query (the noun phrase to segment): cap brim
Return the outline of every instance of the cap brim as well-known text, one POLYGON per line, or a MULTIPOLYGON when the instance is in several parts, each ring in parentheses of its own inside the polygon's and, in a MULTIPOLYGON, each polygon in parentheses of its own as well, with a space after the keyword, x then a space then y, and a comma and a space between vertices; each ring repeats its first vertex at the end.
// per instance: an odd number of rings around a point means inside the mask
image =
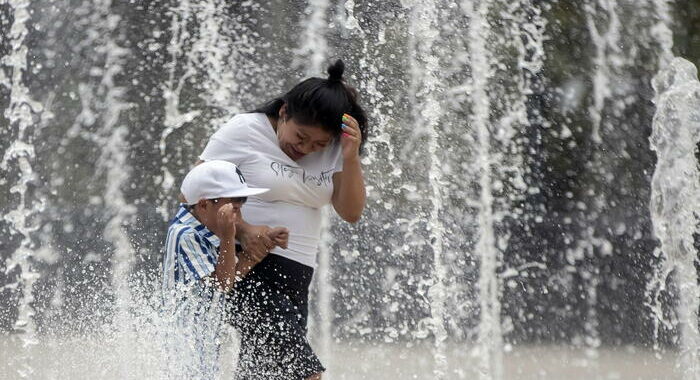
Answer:
POLYGON ((266 188, 246 188, 248 189, 243 189, 226 193, 227 194, 220 197, 230 197, 232 198, 237 197, 246 197, 261 194, 266 192, 270 190, 266 188))
MULTIPOLYGON (((261 194, 270 190, 266 188, 247 188, 244 189, 233 191, 213 196, 208 199, 219 198, 231 198, 246 197, 261 194)), ((191 203, 193 202, 187 202, 187 204, 192 205, 198 202, 191 203)))

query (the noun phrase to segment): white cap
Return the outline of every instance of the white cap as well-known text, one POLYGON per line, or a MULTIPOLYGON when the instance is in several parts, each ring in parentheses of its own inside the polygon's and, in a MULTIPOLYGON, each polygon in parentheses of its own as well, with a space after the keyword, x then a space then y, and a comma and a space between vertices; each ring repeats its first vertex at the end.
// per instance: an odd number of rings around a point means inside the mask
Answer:
POLYGON ((238 168, 234 164, 227 161, 217 160, 211 160, 200 164, 194 167, 185 177, 180 189, 185 198, 187 204, 193 205, 202 199, 229 198, 244 197, 260 194, 268 191, 270 189, 262 188, 252 188, 248 187, 243 176, 238 168))

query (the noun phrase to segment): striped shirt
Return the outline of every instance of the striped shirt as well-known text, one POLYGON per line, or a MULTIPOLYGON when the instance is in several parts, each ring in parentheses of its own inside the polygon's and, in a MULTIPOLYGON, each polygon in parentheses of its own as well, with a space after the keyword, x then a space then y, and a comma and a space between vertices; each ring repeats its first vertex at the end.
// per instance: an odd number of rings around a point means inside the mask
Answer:
POLYGON ((185 205, 181 205, 176 215, 171 222, 166 239, 162 282, 165 317, 169 319, 174 328, 166 330, 169 352, 178 364, 170 370, 179 373, 187 373, 193 378, 217 378, 219 349, 220 338, 224 323, 224 296, 217 286, 209 281, 215 269, 219 253, 219 238, 195 218, 185 205))
POLYGON ((185 205, 181 205, 175 217, 171 222, 166 239, 163 280, 164 289, 173 289, 177 283, 184 284, 189 284, 193 281, 198 281, 210 275, 214 272, 218 256, 218 248, 221 242, 211 231, 197 220, 189 211, 185 205))

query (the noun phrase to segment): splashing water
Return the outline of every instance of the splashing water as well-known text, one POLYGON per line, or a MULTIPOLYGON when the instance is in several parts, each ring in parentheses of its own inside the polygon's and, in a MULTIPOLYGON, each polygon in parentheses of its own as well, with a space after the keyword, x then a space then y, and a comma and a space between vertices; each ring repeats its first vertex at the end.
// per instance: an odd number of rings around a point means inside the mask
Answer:
MULTIPOLYGON (((0 341, 0 370, 27 377, 171 378, 188 365, 164 366, 168 353, 162 342, 172 323, 159 312, 158 283, 163 235, 177 202, 178 184, 214 131, 233 114, 254 108, 307 76, 323 76, 326 65, 338 57, 346 62, 346 80, 357 88, 370 117, 371 137, 362 160, 369 195, 363 221, 351 227, 327 209, 312 302, 310 338, 328 370, 325 379, 422 378, 460 379, 561 378, 627 378, 694 377, 698 372, 697 275, 693 267, 698 174, 694 161, 697 80, 690 64, 673 60, 674 1, 596 0, 582 3, 490 0, 468 1, 387 1, 229 2, 221 0, 123 3, 110 1, 0 1, 0 92, 3 110, 1 187, 10 196, 1 200, 0 341), (657 113, 652 122, 650 78, 662 69, 655 82, 657 113), (655 255, 651 226, 662 246, 655 255)), ((227 334, 221 353, 222 378, 233 377, 237 343, 235 334, 227 334)))
MULTIPOLYGON (((334 240, 329 227, 333 216, 327 208, 322 215, 320 238, 320 245, 318 255, 318 264, 312 287, 312 304, 316 306, 310 322, 310 329, 313 335, 314 327, 319 326, 315 335, 318 341, 319 352, 324 353, 331 352, 333 336, 332 327, 334 312, 332 301, 334 290, 331 280, 332 276, 330 261, 331 254, 329 247, 333 245, 334 240)), ((303 69, 307 77, 316 77, 321 76, 325 69, 323 65, 327 60, 328 48, 325 35, 327 26, 327 15, 330 4, 328 0, 315 0, 308 3, 305 12, 309 17, 302 21, 304 29, 300 43, 295 52, 295 60, 294 65, 303 69)), ((321 358, 328 367, 333 367, 333 355, 321 354, 321 358)))
POLYGON ((447 364, 445 342, 447 338, 447 331, 445 325, 446 310, 445 309, 446 291, 444 283, 447 275, 444 260, 444 247, 443 243, 445 230, 440 215, 443 209, 443 196, 441 192, 443 181, 443 175, 437 152, 439 145, 438 124, 443 111, 439 102, 440 95, 439 84, 439 72, 437 52, 439 55, 437 23, 439 19, 439 11, 434 3, 415 2, 411 5, 412 33, 423 38, 415 40, 416 45, 413 49, 414 55, 412 59, 413 68, 412 87, 416 88, 416 96, 420 101, 413 106, 421 111, 416 113, 416 124, 423 127, 428 138, 427 149, 429 156, 428 181, 431 194, 431 206, 428 213, 429 217, 427 222, 428 234, 433 253, 432 281, 428 289, 427 295, 430 301, 431 317, 427 326, 434 336, 434 348, 435 368, 433 373, 435 378, 442 379, 446 378, 447 364))
POLYGON ((2 217, 11 225, 13 234, 19 234, 21 239, 19 246, 5 262, 6 273, 19 270, 18 281, 10 285, 21 294, 17 317, 12 328, 21 334, 22 350, 13 360, 17 363, 17 374, 23 378, 31 377, 34 372, 30 350, 39 343, 34 318, 34 285, 39 276, 32 259, 36 247, 31 235, 39 228, 32 217, 43 210, 43 203, 40 197, 30 197, 29 189, 30 185, 38 185, 39 179, 33 169, 36 156, 34 144, 35 137, 38 133, 35 118, 41 111, 41 105, 32 99, 28 89, 24 83, 24 76, 28 69, 27 57, 28 51, 25 41, 28 32, 26 24, 30 16, 28 9, 29 1, 17 1, 12 4, 12 15, 14 20, 9 33, 11 52, 0 61, 2 65, 9 68, 11 73, 10 78, 0 77, 0 85, 10 89, 10 104, 5 110, 5 115, 14 133, 15 138, 4 153, 0 167, 3 173, 3 178, 10 178, 11 166, 15 166, 19 173, 15 184, 10 187, 10 193, 18 196, 11 202, 16 206, 2 217))
POLYGON ((328 48, 325 36, 326 29, 328 24, 326 15, 330 5, 329 0, 311 0, 307 5, 305 12, 309 16, 304 21, 304 29, 301 42, 295 53, 297 57, 296 65, 304 68, 307 77, 321 75, 325 69, 324 64, 328 61, 327 52, 328 48))
POLYGON ((500 285, 496 272, 501 259, 500 253, 496 248, 494 225, 492 178, 491 135, 489 129, 489 119, 490 99, 486 92, 487 84, 493 74, 489 65, 490 53, 485 46, 490 33, 487 15, 493 5, 491 1, 482 1, 474 8, 472 4, 464 4, 464 12, 470 19, 469 30, 470 42, 469 47, 472 63, 472 81, 471 86, 474 108, 471 123, 477 135, 477 159, 480 191, 479 200, 479 238, 474 251, 480 258, 480 265, 478 286, 479 290, 480 310, 477 344, 478 350, 475 354, 479 357, 479 372, 482 378, 502 379, 502 343, 500 311, 500 285))

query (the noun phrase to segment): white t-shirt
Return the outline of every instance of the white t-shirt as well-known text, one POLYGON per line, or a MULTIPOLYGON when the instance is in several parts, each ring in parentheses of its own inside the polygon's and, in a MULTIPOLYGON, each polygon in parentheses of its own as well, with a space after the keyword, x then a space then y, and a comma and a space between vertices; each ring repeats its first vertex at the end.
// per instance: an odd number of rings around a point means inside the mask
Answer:
POLYGON ((233 163, 239 167, 250 187, 270 188, 268 192, 248 198, 242 209, 242 216, 248 223, 273 227, 282 226, 289 229, 288 250, 276 247, 270 252, 315 268, 320 237, 321 217, 321 208, 330 203, 333 190, 332 175, 341 170, 343 165, 340 144, 336 141, 323 150, 306 155, 298 161, 294 161, 281 150, 276 133, 265 114, 259 113, 238 114, 227 122, 212 136, 200 157, 201 160, 225 160, 233 163))

